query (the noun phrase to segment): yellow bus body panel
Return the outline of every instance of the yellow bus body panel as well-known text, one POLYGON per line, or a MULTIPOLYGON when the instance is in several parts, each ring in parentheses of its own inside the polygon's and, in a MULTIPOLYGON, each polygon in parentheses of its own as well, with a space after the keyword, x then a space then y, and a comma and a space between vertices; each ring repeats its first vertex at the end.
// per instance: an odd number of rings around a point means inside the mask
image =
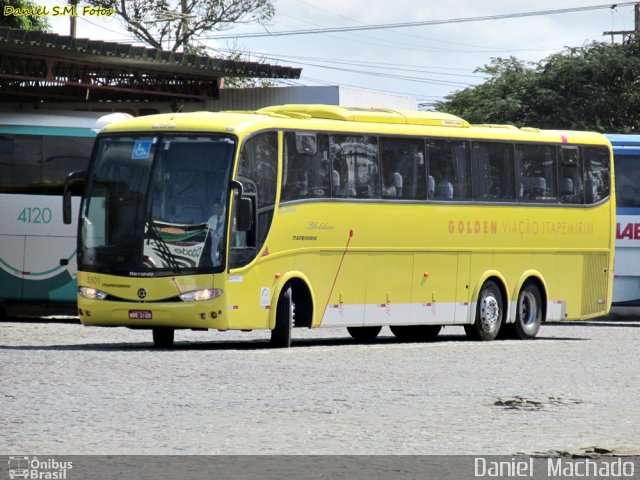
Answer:
MULTIPOLYGON (((486 204, 462 202, 412 201, 414 202, 309 200, 276 205, 272 223, 264 245, 249 265, 219 274, 152 278, 120 277, 79 271, 78 286, 95 287, 115 297, 117 301, 78 299, 82 322, 87 325, 231 329, 273 329, 278 299, 285 284, 293 278, 303 283, 310 292, 312 307, 311 327, 410 324, 465 324, 474 322, 476 301, 483 283, 492 277, 502 286, 508 307, 507 321, 514 321, 516 296, 525 282, 533 279, 540 283, 546 300, 546 319, 583 319, 608 313, 611 301, 615 204, 612 178, 610 199, 593 206, 486 204), (218 299, 201 302, 174 301, 178 294, 202 288, 221 288, 224 293, 218 299), (130 318, 145 310, 151 311, 151 319, 130 318), (138 298, 138 290, 146 289, 145 299, 138 298)), ((141 117, 107 126, 105 132, 205 132, 237 135, 240 145, 246 137, 261 131, 302 131, 476 140, 486 140, 611 146, 602 135, 585 132, 536 130, 493 125, 473 126, 455 116, 427 115, 422 112, 372 111, 322 106, 293 106, 289 105, 248 112, 172 114, 141 117)), ((280 165, 282 161, 282 138, 280 134, 280 165)))

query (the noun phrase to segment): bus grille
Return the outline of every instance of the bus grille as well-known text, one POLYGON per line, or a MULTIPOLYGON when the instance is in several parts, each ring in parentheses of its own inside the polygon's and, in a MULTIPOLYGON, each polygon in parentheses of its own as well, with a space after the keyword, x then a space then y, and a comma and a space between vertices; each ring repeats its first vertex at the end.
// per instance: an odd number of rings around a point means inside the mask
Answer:
POLYGON ((584 256, 583 273, 582 316, 590 315, 598 313, 605 313, 607 304, 607 280, 609 275, 608 268, 608 254, 588 254, 584 256))

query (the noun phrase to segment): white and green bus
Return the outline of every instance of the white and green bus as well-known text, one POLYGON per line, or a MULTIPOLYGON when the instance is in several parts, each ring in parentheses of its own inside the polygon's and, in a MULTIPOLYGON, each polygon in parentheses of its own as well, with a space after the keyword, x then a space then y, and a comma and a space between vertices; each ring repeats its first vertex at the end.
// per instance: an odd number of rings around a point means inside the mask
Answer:
MULTIPOLYGON (((77 275, 75 228, 62 223, 62 197, 64 179, 70 171, 86 169, 96 136, 99 130, 110 122, 131 117, 121 113, 74 112, 60 111, 56 112, 0 112, 0 316, 27 314, 35 315, 75 312, 77 275)), ((74 192, 73 204, 79 206, 79 192, 74 192)))

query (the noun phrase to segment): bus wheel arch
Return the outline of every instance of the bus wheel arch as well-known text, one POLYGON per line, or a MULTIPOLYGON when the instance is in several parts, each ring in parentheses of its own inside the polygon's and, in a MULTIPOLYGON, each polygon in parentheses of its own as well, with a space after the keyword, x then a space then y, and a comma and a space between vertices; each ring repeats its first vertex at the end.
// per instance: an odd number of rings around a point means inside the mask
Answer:
POLYGON ((507 290, 503 279, 499 276, 495 275, 491 275, 479 282, 480 287, 477 294, 475 303, 476 307, 473 319, 473 323, 466 324, 464 327, 468 337, 475 340, 490 341, 497 337, 502 325, 508 316, 508 301, 507 290))
MULTIPOLYGON (((273 338, 277 329, 284 335, 288 329, 282 322, 288 321, 286 317, 289 315, 289 308, 292 308, 291 319, 291 328, 295 328, 304 327, 311 328, 313 323, 313 315, 315 304, 312 290, 307 279, 303 274, 296 272, 290 272, 280 278, 279 284, 275 289, 273 298, 275 299, 269 320, 269 326, 272 332, 272 341, 278 342, 273 338)), ((290 339, 286 340, 286 335, 281 339, 286 343, 290 343, 290 339)))

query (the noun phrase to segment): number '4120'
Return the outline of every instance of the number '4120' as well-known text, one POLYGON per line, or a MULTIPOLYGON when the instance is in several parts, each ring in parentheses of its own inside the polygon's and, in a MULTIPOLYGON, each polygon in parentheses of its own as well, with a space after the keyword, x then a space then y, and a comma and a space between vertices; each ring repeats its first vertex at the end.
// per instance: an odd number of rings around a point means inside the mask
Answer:
POLYGON ((49 224, 52 218, 52 214, 51 209, 47 207, 43 208, 35 207, 25 207, 21 212, 17 218, 19 222, 31 224, 49 224))

